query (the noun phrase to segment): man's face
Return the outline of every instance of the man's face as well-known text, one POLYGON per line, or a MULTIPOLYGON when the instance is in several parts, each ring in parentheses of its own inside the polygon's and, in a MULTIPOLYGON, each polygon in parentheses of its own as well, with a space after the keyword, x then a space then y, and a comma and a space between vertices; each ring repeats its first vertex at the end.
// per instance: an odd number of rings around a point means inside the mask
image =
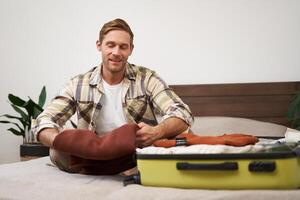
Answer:
POLYGON ((130 36, 127 32, 120 30, 112 30, 105 35, 103 40, 101 44, 100 41, 97 41, 97 49, 102 53, 102 57, 103 71, 106 72, 113 74, 123 73, 125 70, 126 65, 128 57, 132 54, 133 46, 130 41, 130 36))

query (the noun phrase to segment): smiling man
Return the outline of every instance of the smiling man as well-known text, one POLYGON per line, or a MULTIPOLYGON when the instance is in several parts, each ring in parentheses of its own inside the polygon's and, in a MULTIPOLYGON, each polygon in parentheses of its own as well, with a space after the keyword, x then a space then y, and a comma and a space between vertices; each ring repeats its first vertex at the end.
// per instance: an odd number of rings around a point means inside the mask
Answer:
POLYGON ((37 119, 37 125, 35 128, 36 135, 39 141, 52 148, 53 142, 65 123, 73 114, 77 113, 78 124, 77 125, 78 129, 86 129, 94 132, 100 136, 117 128, 125 124, 132 123, 137 124, 138 128, 135 142, 137 147, 145 147, 151 145, 158 139, 169 138, 176 136, 189 128, 193 121, 193 117, 189 108, 155 72, 147 68, 128 63, 127 60, 132 53, 134 48, 133 41, 134 35, 129 26, 123 19, 115 19, 105 24, 100 31, 99 38, 96 42, 96 47, 102 58, 102 63, 85 73, 72 78, 69 82, 60 92, 37 119))

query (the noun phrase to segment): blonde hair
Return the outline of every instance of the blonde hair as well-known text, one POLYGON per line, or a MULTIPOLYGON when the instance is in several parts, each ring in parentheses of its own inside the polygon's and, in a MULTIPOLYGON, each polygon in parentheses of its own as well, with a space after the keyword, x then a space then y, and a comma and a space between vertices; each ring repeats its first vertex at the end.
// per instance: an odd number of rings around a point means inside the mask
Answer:
POLYGON ((122 19, 118 18, 104 24, 101 29, 99 35, 99 40, 101 44, 103 40, 105 35, 109 32, 113 30, 122 30, 126 32, 130 35, 130 42, 132 46, 133 44, 133 39, 134 35, 129 25, 122 19))

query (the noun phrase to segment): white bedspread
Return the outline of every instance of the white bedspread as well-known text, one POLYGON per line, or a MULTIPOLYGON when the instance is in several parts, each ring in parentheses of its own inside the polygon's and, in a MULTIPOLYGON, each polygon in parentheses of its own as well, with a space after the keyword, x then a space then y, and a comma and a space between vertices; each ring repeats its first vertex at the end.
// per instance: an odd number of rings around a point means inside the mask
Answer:
POLYGON ((11 199, 17 200, 21 199, 40 200, 80 199, 95 200, 99 199, 118 200, 153 200, 151 199, 160 200, 188 200, 197 199, 214 200, 218 199, 227 200, 232 200, 236 199, 243 200, 263 200, 267 199, 274 200, 296 200, 300 199, 300 190, 237 190, 233 191, 217 190, 176 189, 172 188, 147 187, 139 185, 135 185, 123 186, 123 177, 119 176, 91 176, 76 174, 69 174, 61 171, 52 165, 48 157, 38 159, 24 162, 0 165, 0 199, 11 199))

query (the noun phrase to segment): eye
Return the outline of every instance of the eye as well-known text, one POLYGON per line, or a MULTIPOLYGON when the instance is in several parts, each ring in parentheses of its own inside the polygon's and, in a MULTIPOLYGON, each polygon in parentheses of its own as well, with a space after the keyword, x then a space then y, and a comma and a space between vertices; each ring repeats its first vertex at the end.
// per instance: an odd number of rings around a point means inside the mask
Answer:
POLYGON ((128 45, 127 44, 123 44, 119 47, 123 50, 124 50, 128 49, 128 45))
POLYGON ((115 43, 111 42, 108 42, 106 45, 107 47, 112 48, 115 46, 115 43))

